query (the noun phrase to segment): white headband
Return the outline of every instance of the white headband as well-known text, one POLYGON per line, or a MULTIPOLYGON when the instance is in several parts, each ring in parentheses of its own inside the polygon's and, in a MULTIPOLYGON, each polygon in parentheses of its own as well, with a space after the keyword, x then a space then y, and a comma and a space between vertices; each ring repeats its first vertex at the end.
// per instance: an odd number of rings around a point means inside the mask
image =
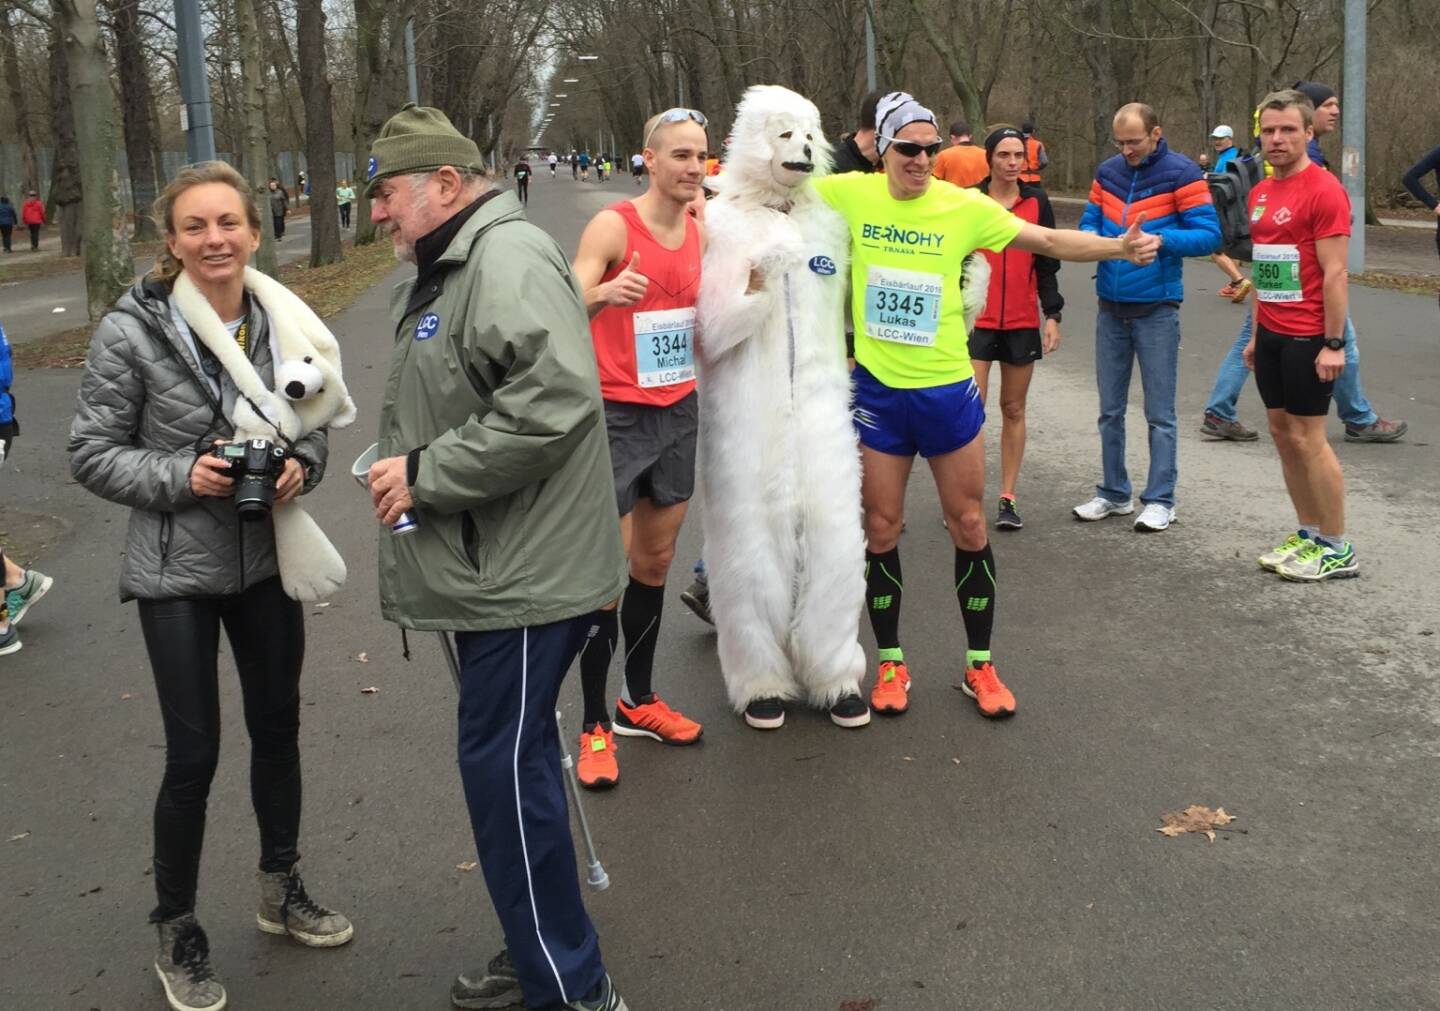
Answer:
POLYGON ((877 154, 883 156, 895 134, 906 126, 918 122, 928 123, 938 129, 934 115, 930 110, 921 105, 908 93, 897 91, 882 96, 877 104, 876 125, 877 154))

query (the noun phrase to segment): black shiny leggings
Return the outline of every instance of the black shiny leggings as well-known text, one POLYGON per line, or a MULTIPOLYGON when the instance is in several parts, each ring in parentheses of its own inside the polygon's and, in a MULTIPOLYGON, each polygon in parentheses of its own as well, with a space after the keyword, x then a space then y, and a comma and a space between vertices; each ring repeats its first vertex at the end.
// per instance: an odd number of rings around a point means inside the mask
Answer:
POLYGON ((242 689, 244 717, 251 740, 251 791, 261 842, 260 870, 270 872, 287 870, 298 858, 297 844, 301 809, 301 773, 298 746, 300 677, 304 651, 303 606, 284 595, 278 576, 230 597, 139 600, 141 626, 152 665, 166 737, 165 771, 154 812, 154 874, 158 905, 150 916, 153 923, 194 910, 209 790, 219 760, 220 719, 217 656, 222 623, 234 656, 242 689))

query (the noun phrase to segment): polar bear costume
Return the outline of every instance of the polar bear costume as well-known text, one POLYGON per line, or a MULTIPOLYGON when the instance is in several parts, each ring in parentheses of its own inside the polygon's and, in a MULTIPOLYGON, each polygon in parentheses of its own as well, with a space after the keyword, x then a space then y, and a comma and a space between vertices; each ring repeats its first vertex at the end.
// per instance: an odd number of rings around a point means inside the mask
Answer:
MULTIPOLYGON (((338 343, 328 328, 298 296, 261 272, 246 267, 245 288, 267 311, 278 394, 268 389, 207 300, 183 271, 176 279, 171 293, 174 303, 194 337, 216 357, 239 391, 230 420, 237 440, 263 439, 284 444, 325 426, 341 429, 354 421, 358 413, 342 379, 338 343)), ((278 565, 283 589, 293 599, 304 601, 320 599, 340 589, 346 577, 345 563, 326 535, 296 500, 274 506, 272 516, 278 565)))
POLYGON ((859 687, 866 661, 857 634, 865 593, 859 452, 850 412, 850 385, 843 338, 849 237, 844 221, 815 194, 808 180, 830 158, 817 109, 810 101, 782 87, 750 87, 738 107, 716 198, 705 209, 708 248, 703 264, 697 319, 698 377, 700 385, 700 467, 706 563, 721 666, 732 705, 739 713, 755 698, 802 699, 824 709, 859 687), (752 267, 766 278, 758 292, 746 294, 752 267))

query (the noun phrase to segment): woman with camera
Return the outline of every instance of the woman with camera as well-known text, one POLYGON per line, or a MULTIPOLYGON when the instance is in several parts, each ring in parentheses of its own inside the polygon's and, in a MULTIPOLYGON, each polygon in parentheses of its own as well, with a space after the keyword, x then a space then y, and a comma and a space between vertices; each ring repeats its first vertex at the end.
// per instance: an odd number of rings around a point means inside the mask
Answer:
MULTIPOLYGON (((246 288, 245 267, 261 240, 260 214, 244 177, 220 161, 183 168, 155 204, 167 245, 151 273, 126 293, 100 323, 91 342, 69 444, 75 478, 93 493, 132 509, 120 580, 121 601, 136 600, 167 739, 165 769, 154 812, 154 876, 158 902, 149 919, 159 927, 159 953, 154 965, 175 1011, 223 1009, 227 995, 210 966, 207 938, 194 913, 208 794, 219 756, 220 724, 217 655, 222 625, 236 660, 251 746, 251 793, 260 836, 258 928, 318 948, 344 944, 354 931, 348 919, 310 900, 298 871, 301 776, 298 746, 300 677, 304 648, 303 607, 283 592, 269 510, 258 520, 236 514, 235 476, 249 465, 244 456, 224 458, 215 449, 235 435, 230 421, 238 398, 245 397, 178 305, 174 290, 181 276, 199 292, 267 387, 274 389, 275 332, 283 306, 264 306, 246 288)), ((272 482, 277 507, 318 485, 325 471, 327 438, 322 429, 291 442, 276 434, 286 451, 282 466, 263 466, 256 480, 272 482)))

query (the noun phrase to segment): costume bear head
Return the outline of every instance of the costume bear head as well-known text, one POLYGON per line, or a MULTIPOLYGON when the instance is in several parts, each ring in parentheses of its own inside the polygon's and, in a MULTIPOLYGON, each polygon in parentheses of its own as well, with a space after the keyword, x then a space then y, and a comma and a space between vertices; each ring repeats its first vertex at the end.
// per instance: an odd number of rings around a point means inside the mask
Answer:
POLYGON ((831 149, 823 134, 820 115, 815 105, 804 97, 784 87, 762 85, 749 88, 741 100, 727 145, 721 189, 724 194, 738 193, 769 206, 789 205, 807 179, 829 170, 831 149))

